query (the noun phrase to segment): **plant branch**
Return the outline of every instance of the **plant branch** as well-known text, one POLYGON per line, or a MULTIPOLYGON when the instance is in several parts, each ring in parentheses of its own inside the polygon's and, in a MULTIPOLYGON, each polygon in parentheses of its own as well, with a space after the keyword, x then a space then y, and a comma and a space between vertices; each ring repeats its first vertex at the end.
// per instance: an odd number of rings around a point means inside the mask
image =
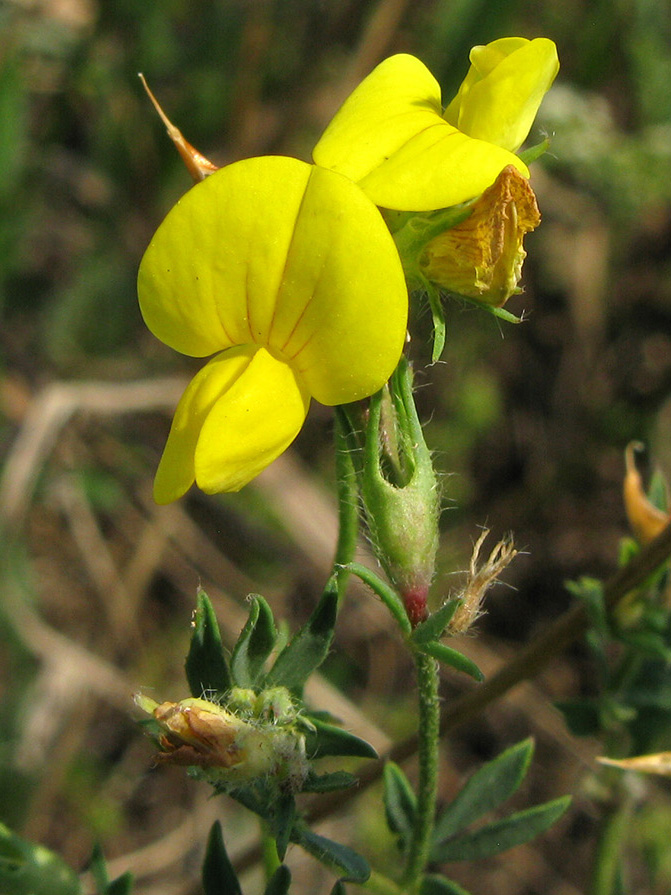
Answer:
MULTIPOLYGON (((442 715, 441 735, 466 723, 476 716, 488 705, 523 681, 534 678, 551 660, 584 635, 590 627, 589 617, 583 605, 577 603, 537 635, 498 672, 483 684, 453 702, 442 715)), ((671 556, 671 524, 606 582, 604 588, 604 599, 607 609, 611 609, 630 592, 641 584, 671 556)), ((308 822, 314 823, 332 814, 379 780, 386 760, 402 763, 417 752, 417 737, 413 735, 390 749, 378 762, 369 762, 360 770, 358 787, 321 797, 310 806, 307 814, 308 822)), ((236 868, 241 870, 259 861, 259 851, 257 846, 241 854, 235 862, 236 868)))

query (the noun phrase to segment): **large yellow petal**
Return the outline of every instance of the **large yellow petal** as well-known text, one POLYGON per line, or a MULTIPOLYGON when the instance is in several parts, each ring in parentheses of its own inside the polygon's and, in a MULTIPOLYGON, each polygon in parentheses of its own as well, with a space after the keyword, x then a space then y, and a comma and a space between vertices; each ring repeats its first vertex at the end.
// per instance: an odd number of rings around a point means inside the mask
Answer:
POLYGON ((248 346, 228 350, 218 355, 197 373, 187 387, 176 409, 168 439, 156 475, 154 485, 154 496, 157 503, 166 504, 181 497, 195 481, 195 452, 202 427, 213 406, 249 366, 256 349, 248 346))
POLYGON ((440 86, 425 66, 413 56, 401 54, 386 59, 359 85, 342 106, 315 147, 313 155, 315 163, 344 174, 357 182, 376 205, 392 209, 415 211, 431 210, 461 203, 482 193, 506 166, 511 164, 528 177, 528 169, 516 156, 500 147, 470 139, 442 118, 440 86))
POLYGON ((309 406, 309 396, 288 365, 278 360, 265 350, 250 345, 223 351, 201 369, 188 386, 178 405, 165 449, 157 471, 154 486, 154 496, 157 503, 166 504, 181 497, 195 481, 205 492, 238 491, 289 446, 301 428, 309 406))
POLYGON ((195 451, 195 476, 198 486, 207 493, 239 490, 263 470, 289 446, 302 427, 310 402, 310 396, 291 367, 262 348, 256 351, 247 367, 213 406, 203 424, 195 451))
POLYGON ((339 174, 292 159, 272 157, 246 160, 219 171, 192 189, 165 219, 145 255, 140 269, 139 290, 142 312, 152 332, 168 344, 187 354, 205 355, 239 343, 266 345, 293 365, 315 398, 327 404, 351 402, 375 392, 389 378, 402 352, 407 320, 407 290, 396 246, 377 208, 354 183, 339 174))
POLYGON ((268 345, 292 362, 313 396, 325 404, 348 403, 372 394, 386 382, 399 360, 406 333, 408 296, 403 271, 394 242, 378 210, 357 186, 345 177, 322 168, 313 167, 296 224, 277 301, 268 345))
POLYGON ((150 330, 161 340, 182 353, 202 357, 231 346, 248 343, 265 344, 295 225, 311 170, 308 164, 291 158, 265 157, 244 160, 221 169, 190 190, 174 207, 158 229, 141 262, 138 279, 138 292, 142 314, 150 330))
POLYGON ((470 53, 471 67, 457 95, 445 111, 445 120, 469 136, 495 144, 511 151, 518 149, 527 136, 542 100, 555 78, 559 68, 556 46, 551 40, 540 38, 529 41, 522 38, 504 38, 483 46, 474 47, 470 53))

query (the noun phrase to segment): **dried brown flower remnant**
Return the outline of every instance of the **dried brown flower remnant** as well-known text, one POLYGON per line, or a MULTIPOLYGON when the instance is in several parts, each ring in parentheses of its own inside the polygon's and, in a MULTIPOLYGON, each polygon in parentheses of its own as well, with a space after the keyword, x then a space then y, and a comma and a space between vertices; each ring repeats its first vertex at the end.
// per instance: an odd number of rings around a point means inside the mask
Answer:
POLYGON ((274 777, 293 790, 299 789, 307 774, 308 766, 305 754, 305 738, 292 719, 285 724, 265 723, 262 718, 249 719, 240 717, 224 707, 205 699, 189 698, 176 703, 166 702, 160 704, 141 694, 136 694, 135 701, 138 706, 153 717, 160 727, 158 761, 180 765, 201 768, 214 773, 217 782, 233 785, 263 777, 274 777))
POLYGON ((481 613, 481 608, 486 592, 498 578, 501 573, 510 563, 514 559, 518 552, 514 547, 512 540, 508 537, 498 542, 485 562, 479 565, 479 556, 482 545, 489 534, 489 530, 485 529, 475 544, 471 559, 469 573, 466 585, 460 597, 462 602, 450 621, 449 628, 450 633, 455 634, 466 633, 481 613))
POLYGON ((208 176, 218 170, 218 166, 213 164, 189 143, 185 139, 179 129, 168 119, 153 93, 150 89, 142 73, 139 76, 145 90, 167 130, 168 135, 173 142, 193 179, 197 183, 203 180, 208 176))
POLYGON ((627 447, 625 453, 626 472, 623 485, 623 494, 625 509, 630 527, 637 541, 642 545, 649 543, 667 526, 671 517, 652 504, 645 492, 640 474, 637 470, 634 453, 644 447, 638 442, 631 442, 627 447))
POLYGON ((623 770, 631 770, 651 774, 655 774, 667 777, 671 777, 671 752, 664 752, 637 756, 626 759, 613 759, 606 757, 598 757, 597 760, 602 764, 619 768, 623 770))
POLYGON ((472 212, 466 220, 436 237, 427 244, 420 260, 420 267, 424 276, 439 287, 495 307, 502 307, 510 296, 521 291, 518 286, 526 253, 523 247, 523 237, 540 224, 540 214, 534 193, 527 179, 512 166, 507 166, 493 183, 474 203, 472 212))

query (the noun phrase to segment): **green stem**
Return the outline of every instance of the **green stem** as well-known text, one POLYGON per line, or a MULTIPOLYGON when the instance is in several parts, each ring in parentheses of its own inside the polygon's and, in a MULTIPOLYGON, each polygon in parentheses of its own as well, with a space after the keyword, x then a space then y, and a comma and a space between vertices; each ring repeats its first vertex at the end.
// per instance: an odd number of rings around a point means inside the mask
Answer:
POLYGON ((266 881, 268 881, 281 863, 278 856, 275 840, 271 834, 266 821, 261 821, 261 838, 262 862, 266 881))
POLYGON ((407 863, 403 879, 404 886, 408 892, 416 891, 429 859, 436 811, 438 763, 439 729, 440 720, 438 690, 439 679, 437 662, 427 655, 417 652, 414 656, 417 673, 419 708, 418 736, 419 780, 418 785, 416 819, 407 863))
POLYGON ((593 881, 590 895, 615 895, 619 891, 618 882, 621 871, 623 849, 630 826, 633 803, 631 798, 624 795, 621 803, 611 810, 610 814, 604 818, 603 825, 596 852, 593 881))
POLYGON ((334 433, 337 493, 339 521, 339 531, 334 560, 337 578, 339 601, 343 599, 350 571, 343 568, 354 559, 359 531, 359 513, 357 480, 352 455, 353 446, 346 414, 341 408, 336 408, 334 433))
POLYGON ((368 892, 373 893, 373 895, 403 895, 403 891, 399 885, 377 871, 372 871, 368 880, 363 884, 360 887, 368 892))

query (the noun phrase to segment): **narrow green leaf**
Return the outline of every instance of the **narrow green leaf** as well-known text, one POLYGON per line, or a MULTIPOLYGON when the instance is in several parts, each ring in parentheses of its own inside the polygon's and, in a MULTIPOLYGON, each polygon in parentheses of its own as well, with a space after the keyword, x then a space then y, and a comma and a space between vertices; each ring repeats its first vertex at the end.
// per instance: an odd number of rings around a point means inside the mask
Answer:
POLYGON ((416 645, 422 645, 432 641, 437 640, 441 637, 461 602, 459 599, 449 600, 414 629, 411 639, 416 645))
POLYGON ((416 796, 405 774, 399 766, 393 762, 387 761, 383 771, 385 813, 390 830, 399 836, 401 847, 405 848, 411 839, 415 822, 417 801, 416 796))
POLYGON ((345 885, 342 880, 338 880, 334 885, 331 891, 330 895, 346 895, 346 889, 345 885))
POLYGON ((15 834, 0 823, 0 894, 5 895, 80 895, 81 889, 77 875, 58 855, 15 834))
POLYGON ((353 562, 348 564, 345 568, 354 574, 367 584, 389 609, 402 631, 407 635, 411 634, 412 628, 405 607, 401 598, 394 589, 371 570, 361 564, 353 562))
POLYGON ((94 880, 97 890, 101 895, 105 895, 109 881, 108 876, 106 863, 102 849, 99 843, 95 843, 89 862, 88 869, 94 880))
POLYGON ((104 895, 129 895, 132 893, 133 885, 133 877, 131 873, 125 873, 109 884, 104 895))
POLYGON ((271 830, 276 844, 277 854, 281 862, 284 860, 290 837, 296 816, 296 805, 293 795, 284 795, 275 801, 272 810, 271 830))
POLYGON ((434 843, 440 843, 453 836, 479 818, 498 807, 518 789, 527 772, 534 748, 533 740, 527 739, 507 749, 493 760, 488 762, 472 775, 451 803, 447 806, 437 820, 434 832, 434 843))
POLYGON ((422 880, 420 886, 420 895, 471 895, 466 890, 453 881, 443 876, 435 874, 427 874, 422 880))
POLYGON ((308 715, 314 729, 306 732, 306 751, 309 758, 313 760, 327 756, 349 756, 367 758, 378 758, 377 752, 371 744, 342 728, 308 715))
POLYGON ((278 656, 266 679, 266 686, 284 686, 290 689, 300 689, 310 675, 323 661, 328 653, 333 638, 338 606, 338 591, 335 579, 330 580, 317 606, 306 623, 294 636, 278 656))
POLYGON ((466 833, 435 847, 431 854, 431 860, 441 862, 474 861, 495 855, 527 842, 544 832, 558 820, 568 807, 571 800, 570 796, 565 796, 550 802, 524 810, 492 823, 472 833, 466 833))
POLYGON ((550 143, 550 139, 547 137, 540 142, 518 153, 519 158, 526 164, 528 165, 535 161, 545 153, 549 149, 550 143))
POLYGON ((295 829, 292 839, 314 857, 340 875, 343 880, 355 883, 363 883, 367 881, 370 875, 370 868, 367 861, 352 849, 317 834, 307 828, 295 829))
POLYGON ((432 641, 421 646, 421 651, 431 656, 442 663, 451 666, 456 670, 467 674, 479 682, 484 681, 484 675, 477 665, 470 659, 458 651, 444 644, 437 641, 432 641))
POLYGON ((286 865, 281 864, 273 874, 268 883, 263 895, 287 895, 291 881, 291 873, 286 865))
POLYGON ((301 792, 324 793, 350 788, 358 784, 358 777, 346 771, 338 771, 321 774, 316 774, 311 770, 301 788, 301 792))
POLYGON ((238 879, 225 849, 220 821, 216 821, 210 830, 202 870, 202 879, 204 895, 242 895, 238 879))
POLYGON ((432 316, 433 332, 432 363, 436 363, 440 358, 444 349, 446 338, 446 324, 444 312, 440 296, 436 289, 431 285, 426 283, 426 291, 432 316))
POLYGON ((271 608, 261 595, 250 595, 251 605, 248 619, 233 649, 231 659, 231 673, 237 687, 250 688, 257 684, 262 674, 264 665, 275 645, 278 636, 271 608))
POLYGON ((185 664, 186 677, 193 697, 201 697, 204 693, 218 697, 222 697, 231 689, 232 683, 228 662, 222 644, 218 625, 212 605, 205 591, 199 588, 197 594, 197 606, 194 614, 193 629, 189 651, 185 664))

